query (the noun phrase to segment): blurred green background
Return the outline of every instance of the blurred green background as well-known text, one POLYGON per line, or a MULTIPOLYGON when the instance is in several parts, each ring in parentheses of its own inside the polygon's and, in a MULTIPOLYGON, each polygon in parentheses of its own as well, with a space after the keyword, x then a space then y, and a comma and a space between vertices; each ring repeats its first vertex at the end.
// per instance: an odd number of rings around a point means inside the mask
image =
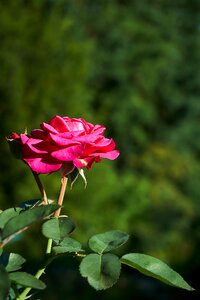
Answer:
MULTIPOLYGON (((199 288, 200 260, 199 248, 200 244, 200 138, 200 0, 84 0, 0 0, 0 95, 1 107, 0 112, 1 126, 0 185, 1 210, 25 200, 40 196, 30 171, 26 165, 11 156, 4 137, 13 131, 22 132, 26 129, 38 128, 41 121, 47 121, 55 114, 72 117, 81 117, 90 122, 102 124, 107 127, 107 137, 113 137, 122 155, 114 162, 104 160, 86 172, 88 187, 84 191, 84 183, 80 180, 66 196, 64 212, 76 219, 77 229, 73 235, 85 244, 91 235, 113 229, 123 230, 131 234, 130 242, 121 249, 121 253, 137 251, 155 256, 165 261, 182 274, 195 288, 199 288)), ((78 274, 78 262, 66 258, 56 262, 50 266, 44 279, 49 285, 49 289, 37 296, 43 300, 110 299, 164 300, 169 299, 199 299, 198 292, 190 293, 165 286, 128 268, 124 268, 119 283, 110 290, 97 293, 78 274)), ((25 240, 18 241, 8 246, 8 250, 21 252, 29 261, 27 268, 34 274, 43 256, 42 252, 46 243, 39 233, 39 227, 34 227, 25 234, 25 240)), ((57 198, 60 178, 58 173, 42 177, 50 199, 57 198)))

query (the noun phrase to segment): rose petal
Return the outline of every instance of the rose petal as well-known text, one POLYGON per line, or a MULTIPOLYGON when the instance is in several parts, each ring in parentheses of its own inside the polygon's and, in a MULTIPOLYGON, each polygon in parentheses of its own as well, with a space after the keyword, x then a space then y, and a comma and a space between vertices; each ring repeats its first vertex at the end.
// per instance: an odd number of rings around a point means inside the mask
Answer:
POLYGON ((61 146, 72 146, 78 144, 79 144, 81 143, 72 139, 68 139, 64 138, 61 136, 57 134, 58 135, 52 134, 50 132, 49 136, 50 138, 56 145, 61 146))
POLYGON ((30 138, 31 137, 29 137, 25 134, 20 134, 20 136, 22 144, 26 144, 27 142, 30 138))
POLYGON ((30 138, 25 135, 26 134, 21 134, 21 138, 22 144, 26 145, 29 149, 33 151, 34 153, 43 154, 56 150, 57 148, 53 145, 42 140, 38 139, 30 138))
POLYGON ((80 118, 81 119, 77 119, 82 122, 84 129, 87 134, 91 133, 92 129, 93 131, 94 125, 93 124, 85 121, 84 119, 80 118))
POLYGON ((98 140, 99 138, 100 137, 93 134, 89 134, 85 135, 73 136, 75 137, 73 138, 82 143, 92 143, 90 144, 94 143, 95 144, 98 140))
POLYGON ((77 121, 73 120, 69 122, 67 122, 68 131, 69 130, 70 132, 73 131, 71 132, 76 131, 84 131, 84 128, 83 123, 78 120, 77 121))
POLYGON ((104 153, 111 151, 115 148, 115 144, 113 140, 112 139, 108 139, 104 138, 105 139, 101 139, 98 143, 98 140, 96 143, 90 144, 89 143, 85 145, 84 151, 83 154, 85 156, 90 156, 94 153, 104 153))
POLYGON ((31 135, 33 138, 40 139, 45 139, 47 134, 43 130, 39 129, 35 129, 31 131, 31 135))
POLYGON ((64 132, 69 131, 68 128, 67 124, 64 119, 65 118, 63 118, 59 116, 56 116, 52 118, 49 122, 50 125, 58 131, 56 132, 64 132))
POLYGON ((116 159, 119 155, 121 153, 117 150, 114 150, 109 152, 103 153, 93 153, 92 156, 98 156, 102 158, 106 158, 112 160, 116 159))
POLYGON ((39 157, 41 158, 28 159, 24 159, 24 160, 29 166, 32 170, 38 173, 45 174, 46 174, 57 171, 58 170, 61 168, 62 164, 57 162, 57 161, 50 157, 45 158, 43 157, 44 158, 39 157))
POLYGON ((84 131, 86 133, 90 133, 94 126, 94 125, 90 123, 85 121, 84 119, 80 118, 74 118, 64 117, 63 119, 65 120, 67 124, 74 123, 74 125, 68 125, 70 126, 69 129, 71 131, 84 131), (75 124, 76 128, 74 126, 75 124))
POLYGON ((86 158, 75 158, 73 161, 74 165, 78 168, 87 167, 89 170, 94 162, 99 162, 102 160, 98 157, 88 157, 86 158))
POLYGON ((51 156, 59 160, 60 161, 72 161, 78 156, 79 156, 82 151, 82 147, 78 145, 79 146, 73 146, 68 148, 60 149, 51 153, 51 156))
POLYGON ((103 134, 106 128, 103 126, 99 125, 95 125, 94 128, 93 128, 91 133, 96 135, 100 135, 103 134))
POLYGON ((53 133, 58 134, 58 131, 55 129, 50 125, 44 122, 41 124, 41 128, 45 131, 53 133))

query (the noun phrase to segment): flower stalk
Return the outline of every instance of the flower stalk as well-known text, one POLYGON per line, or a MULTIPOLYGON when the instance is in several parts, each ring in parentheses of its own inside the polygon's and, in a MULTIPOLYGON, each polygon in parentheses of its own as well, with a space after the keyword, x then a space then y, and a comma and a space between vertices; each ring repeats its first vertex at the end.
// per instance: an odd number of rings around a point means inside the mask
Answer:
POLYGON ((42 183, 39 177, 39 174, 33 171, 32 172, 32 173, 36 181, 38 187, 40 191, 44 205, 48 205, 48 201, 47 197, 46 192, 42 183))
POLYGON ((54 213, 54 217, 57 217, 58 218, 60 214, 62 207, 64 197, 67 185, 68 179, 66 176, 63 176, 61 180, 60 192, 59 194, 58 201, 58 205, 60 205, 60 208, 54 213))

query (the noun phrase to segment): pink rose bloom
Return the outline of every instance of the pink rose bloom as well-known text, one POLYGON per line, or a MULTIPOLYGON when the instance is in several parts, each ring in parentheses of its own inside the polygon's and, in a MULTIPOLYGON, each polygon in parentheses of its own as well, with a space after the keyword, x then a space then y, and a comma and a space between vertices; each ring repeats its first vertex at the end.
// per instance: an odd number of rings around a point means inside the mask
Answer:
MULTIPOLYGON (((115 142, 111 139, 105 138, 103 135, 105 128, 104 126, 91 124, 80 118, 74 118, 55 116, 47 123, 41 123, 41 129, 36 129, 32 130, 30 135, 22 134, 20 135, 22 150, 22 157, 32 170, 38 173, 47 173, 54 172, 60 169, 65 170, 66 168, 66 173, 73 170, 74 167, 80 168, 85 167, 90 169, 94 162, 100 162, 102 157, 112 160, 116 159, 119 155, 119 151, 115 149, 115 142)), ((11 137, 19 139, 18 135, 11 137)))

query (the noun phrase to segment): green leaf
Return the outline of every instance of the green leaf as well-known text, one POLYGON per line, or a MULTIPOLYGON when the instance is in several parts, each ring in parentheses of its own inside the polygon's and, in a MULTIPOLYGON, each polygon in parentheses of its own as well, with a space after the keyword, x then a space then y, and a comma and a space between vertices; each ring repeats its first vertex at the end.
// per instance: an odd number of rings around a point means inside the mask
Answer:
POLYGON ((11 287, 9 291, 9 300, 16 300, 18 292, 18 289, 17 291, 15 286, 14 288, 11 287))
POLYGON ((8 295, 11 283, 9 277, 9 276, 5 269, 3 265, 0 264, 0 299, 2 300, 6 300, 8 295))
POLYGON ((110 231, 92 236, 89 240, 89 247, 95 252, 99 253, 99 254, 103 253, 108 252, 124 244, 128 240, 129 236, 129 235, 121 231, 115 230, 111 230, 113 231, 110 231))
POLYGON ((148 255, 136 253, 125 254, 121 259, 121 262, 130 266, 136 269, 145 275, 153 277, 165 283, 166 284, 191 291, 194 290, 179 274, 172 269, 166 264, 158 259, 148 255))
POLYGON ((69 176, 71 180, 71 188, 70 186, 71 190, 73 186, 77 179, 78 179, 79 175, 81 176, 84 182, 85 186, 86 189, 87 185, 87 180, 84 173, 84 171, 85 170, 76 168, 73 170, 74 171, 70 173, 69 176))
POLYGON ((115 284, 119 278, 121 266, 119 258, 116 255, 112 254, 105 254, 101 255, 95 254, 90 254, 83 258, 83 259, 80 265, 80 272, 82 276, 87 278, 89 284, 97 290, 101 290, 109 288, 115 284))
POLYGON ((4 245, 17 234, 26 229, 32 224, 38 221, 47 217, 57 210, 59 207, 58 205, 54 205, 50 204, 51 205, 45 205, 38 207, 33 208, 22 212, 18 215, 9 220, 5 225, 2 232, 2 237, 3 241, 2 244, 4 245))
POLYGON ((22 286, 27 287, 38 289, 41 289, 39 290, 45 289, 46 285, 40 280, 36 278, 32 275, 25 272, 13 272, 15 273, 10 273, 9 276, 10 280, 22 286))
POLYGON ((57 246, 53 247, 53 250, 55 254, 57 254, 69 252, 77 252, 81 251, 82 247, 82 245, 77 241, 69 237, 67 237, 57 246))
POLYGON ((22 264, 26 261, 21 255, 14 253, 8 253, 4 252, 0 257, 0 264, 4 265, 4 268, 5 266, 7 272, 10 272, 15 271, 21 268, 22 264))
POLYGON ((45 222, 42 227, 42 233, 48 238, 54 239, 55 240, 61 240, 63 239, 70 233, 75 229, 75 225, 72 219, 66 216, 61 216, 58 218, 53 218, 45 222))
POLYGON ((10 208, 3 211, 0 215, 0 228, 2 229, 7 222, 12 218, 19 215, 19 214, 22 209, 18 207, 14 208, 10 208))

